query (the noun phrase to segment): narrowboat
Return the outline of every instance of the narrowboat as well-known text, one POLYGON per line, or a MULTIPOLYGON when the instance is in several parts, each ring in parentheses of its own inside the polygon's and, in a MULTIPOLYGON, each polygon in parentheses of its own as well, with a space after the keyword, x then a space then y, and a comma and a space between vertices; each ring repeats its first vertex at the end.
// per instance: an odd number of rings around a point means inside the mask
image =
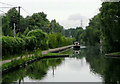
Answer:
POLYGON ((80 48, 79 42, 74 42, 73 50, 74 49, 75 50, 79 50, 80 48))

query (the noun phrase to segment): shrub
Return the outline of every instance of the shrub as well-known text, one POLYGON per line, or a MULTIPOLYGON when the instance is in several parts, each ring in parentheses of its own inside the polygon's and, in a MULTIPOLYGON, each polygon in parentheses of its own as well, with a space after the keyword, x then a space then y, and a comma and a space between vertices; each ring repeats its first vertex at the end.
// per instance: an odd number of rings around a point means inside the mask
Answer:
POLYGON ((26 44, 25 45, 25 49, 28 50, 32 50, 36 49, 36 46, 37 40, 35 36, 30 36, 32 37, 23 37, 23 41, 24 40, 26 44))
POLYGON ((60 34, 53 33, 48 35, 49 37, 48 44, 49 42, 49 48, 55 48, 65 46, 72 44, 73 44, 74 39, 72 38, 67 38, 63 36, 61 35, 63 34, 58 33, 60 34))
POLYGON ((35 36, 37 41, 36 44, 36 48, 39 48, 43 50, 46 49, 48 49, 48 38, 47 34, 42 31, 43 30, 37 29, 35 30, 31 30, 33 31, 28 32, 27 36, 31 36, 29 37, 34 36, 35 36))
POLYGON ((12 55, 11 54, 15 53, 19 53, 24 50, 25 46, 25 41, 22 39, 18 37, 14 38, 15 37, 3 36, 2 39, 2 52, 3 56, 8 54, 12 55))
POLYGON ((56 48, 57 44, 56 37, 57 34, 55 33, 47 35, 49 36, 48 44, 49 42, 49 48, 56 48))
POLYGON ((16 38, 8 36, 3 36, 2 39, 2 50, 3 50, 2 52, 3 56, 8 55, 12 55, 18 53, 20 53, 24 50, 33 50, 40 49, 44 50, 50 48, 55 48, 69 45, 73 43, 74 39, 70 38, 65 38, 67 37, 62 36, 62 34, 53 33, 48 35, 41 30, 39 29, 35 29, 37 30, 33 30, 29 32, 28 33, 26 37, 24 36, 21 37, 23 38, 15 37, 16 38))

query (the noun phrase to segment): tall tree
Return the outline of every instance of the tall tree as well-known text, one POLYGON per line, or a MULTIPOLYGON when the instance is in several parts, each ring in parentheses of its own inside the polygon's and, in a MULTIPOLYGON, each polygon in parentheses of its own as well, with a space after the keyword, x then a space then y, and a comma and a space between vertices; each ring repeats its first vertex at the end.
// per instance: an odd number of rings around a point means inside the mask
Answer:
POLYGON ((85 32, 86 32, 85 35, 86 33, 85 37, 86 39, 85 40, 86 44, 94 46, 100 44, 100 21, 99 14, 95 16, 90 20, 89 25, 88 27, 87 25, 85 32))
POLYGON ((34 13, 33 15, 26 18, 27 19, 29 24, 29 28, 32 30, 33 29, 42 29, 43 31, 48 33, 50 29, 49 30, 50 26, 49 21, 46 17, 48 16, 42 12, 38 12, 40 13, 34 13))
POLYGON ((18 26, 18 11, 14 8, 12 8, 12 10, 11 8, 5 16, 3 16, 2 23, 2 30, 4 35, 6 36, 7 35, 12 36, 13 34, 12 30, 14 29, 14 23, 16 27, 17 30, 18 26))
POLYGON ((53 32, 58 33, 62 33, 63 29, 63 25, 62 27, 59 23, 57 23, 55 19, 51 21, 50 24, 50 31, 53 32))
POLYGON ((103 42, 104 47, 105 45, 105 50, 107 50, 107 52, 118 51, 120 51, 120 2, 104 2, 102 5, 102 6, 100 10, 101 25, 101 30, 103 42))

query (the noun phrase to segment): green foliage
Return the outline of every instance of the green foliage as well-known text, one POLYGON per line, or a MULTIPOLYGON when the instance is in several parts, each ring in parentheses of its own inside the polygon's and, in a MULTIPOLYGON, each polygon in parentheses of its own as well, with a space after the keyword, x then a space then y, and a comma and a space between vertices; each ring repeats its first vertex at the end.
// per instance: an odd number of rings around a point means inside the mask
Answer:
POLYGON ((38 49, 44 50, 50 48, 54 48, 63 46, 67 45, 72 44, 72 43, 74 39, 64 37, 63 35, 62 37, 63 28, 56 20, 52 20, 51 22, 47 19, 47 15, 43 12, 35 13, 31 16, 26 16, 28 17, 24 18, 21 16, 20 17, 20 29, 17 28, 19 28, 18 25, 18 15, 19 15, 17 10, 14 8, 12 8, 3 16, 2 21, 2 30, 3 38, 2 36, 3 46, 3 55, 5 55, 9 54, 9 55, 13 54, 20 53, 25 50, 34 50, 40 48, 38 49), (15 23, 16 37, 17 38, 15 38, 9 36, 13 36, 14 32, 13 33, 14 25, 15 23), (50 33, 53 32, 57 34, 49 34, 47 33, 50 33), (56 33, 60 33, 58 34, 56 33))
POLYGON ((2 65, 2 69, 7 69, 13 67, 15 67, 27 62, 27 61, 37 58, 42 57, 42 54, 40 50, 38 48, 36 51, 35 49, 35 53, 31 56, 27 55, 26 54, 24 58, 16 59, 14 59, 10 62, 6 63, 2 65))
POLYGON ((110 2, 112 3, 103 3, 101 8, 100 11, 100 17, 101 25, 101 29, 103 44, 105 51, 109 52, 120 51, 120 14, 119 16, 120 10, 120 2, 116 3, 110 2))
POLYGON ((25 41, 23 39, 16 37, 17 38, 7 36, 3 36, 2 39, 2 55, 5 56, 7 54, 20 53, 21 53, 21 50, 22 52, 25 48, 25 41))
POLYGON ((48 41, 50 49, 51 48, 55 48, 68 45, 73 44, 74 39, 72 38, 67 38, 63 36, 59 33, 60 34, 53 33, 48 35, 49 37, 49 41, 48 41))
POLYGON ((67 50, 66 50, 62 52, 58 53, 61 54, 65 54, 72 55, 73 53, 73 49, 69 49, 67 50))
POLYGON ((50 23, 50 32, 61 33, 62 33, 63 29, 63 25, 62 27, 58 22, 55 21, 57 20, 52 20, 50 23))
POLYGON ((12 8, 12 10, 11 8, 5 16, 3 16, 2 21, 2 29, 3 33, 5 36, 10 35, 8 36, 13 36, 13 32, 12 31, 14 28, 14 22, 16 25, 16 29, 18 29, 18 13, 16 9, 14 8, 12 8))
POLYGON ((26 36, 29 31, 29 28, 27 27, 23 34, 26 36))
POLYGON ((35 36, 36 38, 36 43, 35 47, 37 48, 44 49, 42 50, 47 49, 48 49, 48 38, 47 34, 42 31, 43 30, 37 29, 35 30, 31 30, 33 31, 28 32, 27 36, 35 36))
POLYGON ((3 16, 2 21, 2 26, 3 24, 2 29, 3 29, 2 32, 4 36, 13 36, 14 23, 15 25, 16 33, 20 33, 19 32, 26 35, 28 31, 34 30, 36 29, 40 29, 44 32, 49 33, 54 32, 59 33, 57 32, 62 33, 63 29, 63 25, 62 27, 58 22, 57 24, 56 20, 52 20, 51 22, 47 19, 47 15, 43 12, 35 13, 31 16, 27 16, 26 18, 23 18, 23 16, 20 16, 20 29, 17 28, 19 28, 18 25, 18 18, 19 20, 18 15, 18 11, 14 8, 11 9, 7 12, 5 16, 3 16))
POLYGON ((53 33, 48 35, 41 30, 39 29, 35 29, 37 30, 33 30, 29 32, 28 33, 26 36, 21 36, 21 38, 17 37, 13 38, 15 37, 5 36, 2 37, 2 41, 3 45, 2 44, 3 52, 3 56, 8 55, 12 55, 17 53, 21 53, 21 52, 26 50, 30 51, 38 49, 43 50, 45 50, 49 48, 54 48, 70 45, 74 43, 72 42, 76 39, 72 38, 67 38, 63 36, 62 35, 62 34, 53 33))
POLYGON ((56 39, 56 33, 52 34, 47 35, 49 36, 49 41, 48 39, 49 43, 48 41, 49 44, 49 47, 52 48, 56 48, 57 44, 56 39))
POLYGON ((50 25, 49 21, 46 17, 48 16, 42 12, 38 12, 40 13, 34 13, 33 15, 26 18, 29 24, 28 27, 31 29, 29 30, 39 29, 43 30, 45 32, 49 33, 48 29, 49 31, 49 25, 50 25))
POLYGON ((109 55, 120 55, 120 52, 115 52, 113 53, 109 53, 109 55))
POLYGON ((50 52, 46 54, 43 54, 43 56, 55 56, 59 55, 63 55, 65 54, 57 53, 50 53, 50 52))
POLYGON ((25 45, 25 49, 28 50, 34 50, 36 46, 37 40, 35 36, 30 36, 32 37, 23 37, 23 41, 24 40, 26 44, 25 45))
POLYGON ((17 33, 20 32, 23 34, 24 34, 25 30, 27 35, 28 32, 26 30, 26 29, 30 30, 29 29, 28 25, 29 27, 29 23, 27 19, 22 17, 21 15, 20 17, 20 29, 19 29, 16 31, 17 33))
POLYGON ((26 55, 24 58, 18 59, 14 59, 10 62, 3 64, 2 67, 3 70, 6 69, 13 67, 14 67, 24 64, 22 63, 26 63, 26 62, 40 57, 47 56, 61 55, 62 55, 64 54, 56 53, 49 53, 42 55, 41 50, 38 49, 34 51, 36 52, 31 56, 26 55))
POLYGON ((82 36, 83 37, 82 33, 84 32, 84 31, 82 27, 77 27, 75 28, 71 28, 67 30, 65 30, 65 36, 70 37, 71 36, 75 38, 77 40, 74 40, 80 42, 80 44, 84 44, 82 36))
POLYGON ((100 44, 100 34, 101 36, 100 29, 100 21, 99 14, 95 16, 90 20, 89 24, 90 25, 85 28, 87 29, 84 29, 80 27, 76 27, 76 30, 75 28, 71 28, 67 30, 65 30, 65 35, 68 37, 72 36, 73 37, 77 40, 76 41, 80 42, 80 45, 90 45, 95 46, 100 44))
POLYGON ((119 80, 120 82, 120 74, 119 76, 120 72, 119 70, 120 70, 119 64, 120 66, 120 59, 116 58, 118 59, 108 58, 107 59, 104 55, 100 54, 99 49, 100 48, 90 47, 88 48, 83 52, 86 57, 87 64, 88 62, 90 64, 90 68, 93 73, 101 75, 103 78, 103 82, 104 80, 105 84, 114 83, 116 84, 119 80))
POLYGON ((99 14, 95 16, 90 20, 88 28, 87 26, 85 32, 86 32, 85 35, 86 39, 85 40, 86 44, 89 45, 93 46, 101 44, 100 43, 100 23, 99 14))

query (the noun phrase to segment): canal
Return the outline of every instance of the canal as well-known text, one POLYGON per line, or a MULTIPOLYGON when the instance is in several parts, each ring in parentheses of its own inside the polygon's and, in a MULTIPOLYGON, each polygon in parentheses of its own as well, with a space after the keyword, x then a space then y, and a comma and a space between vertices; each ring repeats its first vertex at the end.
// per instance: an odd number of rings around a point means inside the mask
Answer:
POLYGON ((21 68, 17 70, 15 70, 6 74, 3 74, 2 79, 3 82, 115 82, 119 84, 120 80, 120 59, 116 58, 109 58, 104 56, 101 52, 99 48, 100 47, 88 47, 84 48, 80 48, 82 49, 75 51, 77 50, 70 49, 60 53, 69 54, 70 56, 71 57, 59 58, 52 58, 40 60, 29 65, 25 67, 21 68))

